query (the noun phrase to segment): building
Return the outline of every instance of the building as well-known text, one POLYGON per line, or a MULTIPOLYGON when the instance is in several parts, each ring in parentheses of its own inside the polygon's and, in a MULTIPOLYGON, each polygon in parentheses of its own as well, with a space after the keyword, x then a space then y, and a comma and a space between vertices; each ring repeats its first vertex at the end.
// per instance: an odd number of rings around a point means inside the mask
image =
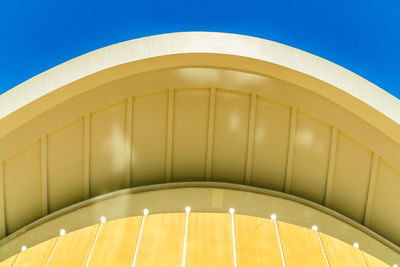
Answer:
POLYGON ((65 266, 115 262, 141 265, 202 265, 206 264, 251 266, 271 260, 271 266, 340 266, 344 264, 378 266, 400 263, 400 105, 399 100, 362 78, 328 61, 290 47, 266 40, 233 34, 190 32, 152 36, 113 45, 76 58, 38 75, 0 96, 0 238, 0 258, 5 266, 44 265, 65 266), (150 214, 141 216, 145 208, 150 214), (276 220, 269 219, 272 214, 277 216, 276 220), (345 243, 359 245, 359 249, 345 243))

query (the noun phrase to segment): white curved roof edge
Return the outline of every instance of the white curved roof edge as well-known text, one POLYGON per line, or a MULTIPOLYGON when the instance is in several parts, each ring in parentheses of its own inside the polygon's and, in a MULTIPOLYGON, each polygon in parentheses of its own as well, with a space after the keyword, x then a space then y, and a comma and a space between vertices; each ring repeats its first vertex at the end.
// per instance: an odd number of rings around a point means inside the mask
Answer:
POLYGON ((367 104, 385 115, 396 123, 400 125, 400 100, 363 78, 350 71, 322 58, 286 45, 263 39, 235 34, 208 32, 180 32, 157 35, 141 38, 119 43, 96 50, 63 63, 36 76, 11 89, 0 96, 0 120, 24 106, 45 95, 65 85, 94 73, 122 64, 148 58, 175 54, 190 53, 208 53, 233 55, 251 58, 276 64, 316 78, 336 87, 367 104))

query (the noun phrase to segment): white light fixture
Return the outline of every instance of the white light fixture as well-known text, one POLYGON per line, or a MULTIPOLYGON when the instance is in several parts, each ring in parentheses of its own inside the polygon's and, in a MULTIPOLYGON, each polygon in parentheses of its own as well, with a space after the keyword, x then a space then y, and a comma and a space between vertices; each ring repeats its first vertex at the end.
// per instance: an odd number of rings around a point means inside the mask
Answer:
POLYGON ((186 206, 185 209, 186 212, 190 212, 191 210, 192 209, 188 206, 186 206))
POLYGON ((276 214, 272 214, 270 217, 271 219, 275 221, 277 218, 276 214))
POLYGON ((105 223, 107 219, 106 218, 105 216, 101 216, 100 221, 101 223, 105 223))
POLYGON ((59 233, 61 237, 62 236, 66 234, 66 230, 65 229, 61 229, 59 233))
POLYGON ((230 214, 234 214, 235 211, 234 208, 230 208, 229 211, 230 214))
POLYGON ((315 225, 313 225, 312 228, 313 231, 318 231, 318 227, 315 225))
POLYGON ((26 249, 27 251, 27 248, 24 244, 21 248, 21 252, 25 251, 26 249))
POLYGON ((396 264, 394 264, 393 267, 398 267, 398 265, 396 264))
POLYGON ((148 215, 149 214, 149 210, 148 209, 144 209, 143 212, 144 215, 148 215))
POLYGON ((359 248, 359 244, 356 242, 352 245, 356 248, 359 248))

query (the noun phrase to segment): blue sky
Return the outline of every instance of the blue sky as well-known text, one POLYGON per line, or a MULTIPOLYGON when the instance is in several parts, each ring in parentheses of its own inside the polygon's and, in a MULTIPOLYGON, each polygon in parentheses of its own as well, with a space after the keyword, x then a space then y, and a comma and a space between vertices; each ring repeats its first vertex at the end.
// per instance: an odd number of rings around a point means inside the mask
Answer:
POLYGON ((30 78, 48 69, 75 57, 99 48, 119 42, 150 35, 180 31, 212 31, 244 34, 272 40, 298 48, 332 61, 354 72, 379 86, 400 99, 400 1, 396 0, 365 1, 351 0, 345 1, 313 0, 293 1, 284 0, 266 1, 134 1, 115 0, 109 1, 42 0, 38 1, 8 0, 0 0, 0 94, 30 78))

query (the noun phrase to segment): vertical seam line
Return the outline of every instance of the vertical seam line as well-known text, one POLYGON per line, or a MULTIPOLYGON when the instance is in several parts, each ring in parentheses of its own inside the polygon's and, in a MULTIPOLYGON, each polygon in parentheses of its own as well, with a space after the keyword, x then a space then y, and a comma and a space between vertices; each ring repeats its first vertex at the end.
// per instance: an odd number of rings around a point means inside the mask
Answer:
POLYGON ((184 243, 183 250, 182 263, 182 267, 185 267, 186 249, 187 243, 188 222, 189 218, 189 213, 191 212, 187 211, 186 213, 185 228, 184 243))
POLYGON ((328 267, 330 267, 328 259, 326 254, 325 249, 323 245, 322 240, 321 240, 319 232, 318 231, 316 232, 319 240, 320 245, 324 255, 324 257, 328 267))
POLYGON ((86 264, 85 266, 87 267, 90 261, 95 245, 99 235, 100 231, 102 227, 103 223, 101 223, 98 228, 96 234, 95 238, 93 243, 89 254, 87 259, 86 264))
POLYGON ((146 216, 145 213, 143 216, 141 225, 138 238, 135 251, 134 255, 133 264, 132 262, 132 267, 134 267, 136 262, 137 255, 139 247, 142 234, 144 224, 146 216))
POLYGON ((282 261, 283 265, 283 267, 286 267, 286 263, 284 257, 283 249, 282 246, 279 232, 277 222, 276 220, 273 220, 275 227, 275 228, 277 235, 279 245, 281 256, 282 261))
POLYGON ((58 243, 60 238, 60 236, 58 236, 56 241, 52 249, 48 259, 45 265, 45 267, 47 267, 52 257, 58 243))

